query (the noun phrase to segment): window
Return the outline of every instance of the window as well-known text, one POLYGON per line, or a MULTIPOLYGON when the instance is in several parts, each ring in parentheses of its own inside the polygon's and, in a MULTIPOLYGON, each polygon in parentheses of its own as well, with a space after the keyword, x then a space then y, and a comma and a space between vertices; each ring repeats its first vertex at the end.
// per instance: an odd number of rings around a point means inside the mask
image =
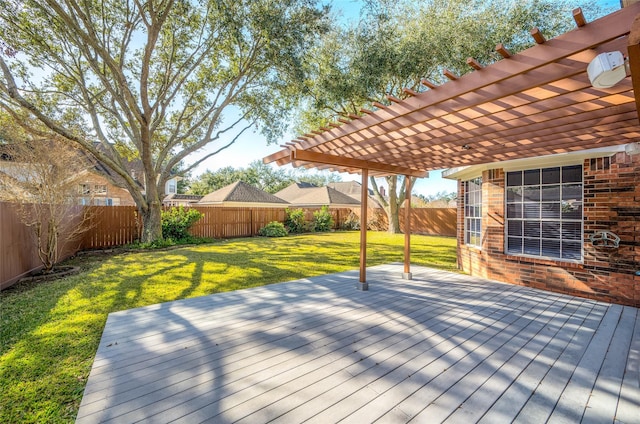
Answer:
POLYGON ((79 194, 84 195, 90 195, 91 193, 91 189, 89 184, 79 184, 79 194))
POLYGON ((176 182, 174 181, 169 181, 168 184, 168 192, 169 194, 173 194, 176 193, 176 182))
POLYGON ((506 176, 506 250, 508 254, 537 256, 570 260, 582 260, 582 239, 583 235, 582 220, 583 188, 581 165, 508 172, 506 176))
POLYGON ((94 186, 94 193, 99 194, 106 194, 107 192, 107 186, 105 185, 101 185, 97 184, 95 185, 94 186))
POLYGON ((466 244, 480 247, 481 245, 482 196, 482 177, 464 182, 464 218, 465 226, 464 231, 466 244))

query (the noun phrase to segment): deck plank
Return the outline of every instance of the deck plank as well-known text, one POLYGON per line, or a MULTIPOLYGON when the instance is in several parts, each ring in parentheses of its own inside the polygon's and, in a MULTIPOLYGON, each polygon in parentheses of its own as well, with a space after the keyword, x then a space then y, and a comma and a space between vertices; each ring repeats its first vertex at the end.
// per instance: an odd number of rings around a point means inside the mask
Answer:
MULTIPOLYGON (((339 409, 349 407, 354 408, 354 413, 348 416, 348 421, 361 422, 371 422, 384 414, 398 415, 395 406, 407 397, 406 392, 415 381, 437 375, 440 370, 448 366, 442 363, 445 359, 452 360, 455 355, 455 351, 473 344, 480 344, 492 336, 505 322, 505 310, 496 311, 490 304, 486 311, 479 311, 474 313, 469 322, 462 326, 455 323, 444 331, 436 329, 438 336, 438 343, 425 344, 422 348, 405 352, 403 366, 397 366, 384 375, 377 377, 367 385, 379 396, 367 398, 367 393, 360 395, 360 399, 354 403, 352 397, 347 397, 335 406, 339 409)), ((509 300, 513 311, 527 310, 532 307, 525 299, 514 296, 509 300)), ((322 416, 318 415, 316 419, 321 420, 322 416)), ((402 416, 409 417, 404 412, 402 416)))
POLYGON ((615 416, 619 422, 638 422, 640 374, 640 315, 636 308, 618 306, 421 267, 413 267, 413 280, 401 280, 402 264, 391 264, 368 268, 369 292, 356 291, 357 272, 352 271, 117 312, 109 315, 77 417, 77 423, 140 422, 150 423, 311 422, 463 422, 576 422, 615 416))
MULTIPOLYGON (((331 361, 320 368, 309 369, 306 367, 296 370, 290 362, 287 366, 292 369, 295 380, 282 381, 282 377, 288 377, 288 375, 280 376, 270 379, 268 383, 270 390, 266 390, 254 384, 249 384, 240 396, 234 396, 234 402, 238 405, 235 409, 239 415, 238 420, 253 409, 248 402, 260 405, 264 396, 270 396, 266 404, 272 405, 277 396, 278 390, 283 384, 287 383, 283 396, 295 391, 299 384, 306 384, 310 381, 322 380, 328 375, 332 375, 341 371, 339 367, 341 363, 351 364, 353 360, 351 358, 354 350, 360 350, 364 347, 373 345, 380 346, 398 343, 398 336, 404 332, 396 333, 403 328, 396 326, 392 328, 387 328, 385 334, 392 337, 380 338, 380 332, 373 327, 374 321, 369 320, 357 330, 358 337, 354 337, 343 346, 331 345, 331 361), (362 335, 369 335, 365 340, 362 335), (258 395, 262 399, 255 399, 258 395)), ((445 307, 435 304, 428 307, 416 302, 413 307, 416 312, 422 311, 423 319, 431 320, 447 312, 445 307)), ((216 410, 218 414, 224 411, 218 410, 215 403, 211 403, 204 408, 184 418, 187 422, 197 416, 204 416, 211 417, 212 411, 216 410)), ((421 315, 416 316, 412 315, 411 306, 404 304, 403 313, 393 318, 397 322, 419 319, 421 315)), ((235 413, 231 407, 231 410, 224 409, 225 417, 233 417, 235 413)), ((386 315, 385 320, 398 314, 386 315)))
MULTIPOLYGON (((513 340, 521 334, 525 337, 529 337, 538 333, 548 321, 558 314, 566 305, 563 301, 557 301, 540 309, 537 305, 529 312, 511 323, 507 321, 505 326, 484 343, 475 345, 471 344, 469 348, 462 351, 458 354, 459 360, 447 365, 446 369, 440 373, 433 380, 427 381, 416 391, 412 393, 410 397, 398 404, 398 408, 411 417, 416 417, 425 407, 433 403, 451 388, 451 386, 461 380, 490 356, 494 354, 500 349, 505 349, 509 343, 517 343, 513 340)), ((383 417, 379 422, 392 422, 383 417)), ((436 418, 435 422, 439 422, 436 418)))
MULTIPOLYGON (((503 361, 491 361, 491 367, 487 370, 490 375, 479 384, 474 392, 447 418, 447 422, 478 422, 483 416, 518 377, 521 372, 534 361, 544 355, 545 350, 549 350, 552 343, 561 340, 570 340, 563 345, 571 347, 580 326, 588 317, 592 310, 594 304, 587 302, 582 302, 561 328, 554 330, 546 328, 533 337, 529 338, 521 348, 511 352, 511 357, 503 361)), ((516 408, 511 405, 511 412, 516 408)), ((554 319, 554 325, 559 321, 554 319)))
POLYGON ((625 370, 616 415, 615 423, 630 423, 638 420, 640 416, 640 309, 634 308, 636 315, 628 357, 625 362, 625 370))
MULTIPOLYGON (((608 349, 603 362, 599 370, 594 370, 597 374, 597 378, 582 419, 582 423, 589 424, 614 422, 623 379, 635 324, 636 312, 635 308, 624 307, 618 324, 615 328, 611 343, 616 349, 608 349)), ((635 417, 640 421, 640 414, 635 417)))
MULTIPOLYGON (((620 322, 623 307, 619 305, 610 305, 607 309, 606 313, 584 352, 563 392, 560 396, 550 417, 550 421, 561 423, 573 423, 581 421, 594 385, 607 352, 610 348, 615 329, 620 322)), ((523 417, 523 421, 527 419, 523 417)))

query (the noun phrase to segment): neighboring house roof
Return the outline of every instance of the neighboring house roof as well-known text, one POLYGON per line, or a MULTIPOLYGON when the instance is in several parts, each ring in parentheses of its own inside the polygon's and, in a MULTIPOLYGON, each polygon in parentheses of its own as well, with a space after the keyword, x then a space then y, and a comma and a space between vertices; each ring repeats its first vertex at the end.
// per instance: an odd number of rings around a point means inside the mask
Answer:
MULTIPOLYGON (((333 182, 328 184, 328 188, 329 187, 349 196, 358 201, 360 205, 362 186, 362 184, 356 181, 349 181, 347 182, 333 182)), ((375 207, 379 208, 382 207, 380 203, 374 196, 374 191, 369 188, 368 191, 369 195, 368 202, 369 207, 375 207)))
POLYGON ((321 206, 325 205, 334 206, 347 206, 345 207, 360 205, 359 201, 330 187, 318 187, 309 183, 294 183, 274 195, 296 206, 321 206))
POLYGON ((199 195, 179 194, 173 193, 168 195, 163 199, 163 203, 168 203, 172 202, 179 203, 197 203, 205 196, 199 195))
POLYGON ((167 195, 165 199, 182 200, 193 201, 197 201, 201 200, 204 196, 200 195, 180 194, 174 194, 167 195))
POLYGON ((207 204, 236 203, 251 203, 270 204, 285 205, 289 202, 241 181, 232 184, 206 195, 200 200, 199 204, 207 204))
MULTIPOLYGON (((327 186, 336 190, 342 193, 350 196, 358 200, 360 199, 362 187, 361 183, 354 181, 348 181, 344 182, 333 182, 328 184, 327 186)), ((368 191, 370 197, 374 194, 373 190, 369 188, 368 191)))

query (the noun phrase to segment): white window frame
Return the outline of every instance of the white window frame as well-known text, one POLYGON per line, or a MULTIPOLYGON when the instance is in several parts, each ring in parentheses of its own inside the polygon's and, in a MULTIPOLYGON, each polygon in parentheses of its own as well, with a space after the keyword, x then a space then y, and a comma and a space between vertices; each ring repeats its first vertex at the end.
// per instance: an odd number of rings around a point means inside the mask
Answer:
POLYGON ((107 194, 107 185, 105 184, 95 184, 94 187, 94 193, 97 194, 107 194))
POLYGON ((505 171, 505 199, 504 252, 510 255, 579 263, 584 260, 584 167, 581 162, 554 166, 505 171), (564 170, 580 166, 580 180, 564 181, 564 170), (527 171, 540 172, 539 184, 525 184, 525 175, 527 171), (533 199, 526 199, 525 187, 530 188, 533 194, 539 188, 539 199, 535 200, 536 194, 532 195, 533 199), (535 211, 535 204, 539 205, 539 216, 527 216, 527 205, 535 211), (575 200, 566 198, 571 192, 575 193, 578 184, 580 188, 580 198, 575 200), (517 180, 517 173, 521 173, 520 185, 509 182, 510 174, 517 180), (551 173, 558 169, 559 178, 557 182, 551 178, 551 173), (536 240, 539 240, 539 254, 534 254, 536 240), (557 187, 558 197, 545 195, 545 193, 552 193, 557 187), (557 243, 558 255, 550 255, 555 249, 557 243), (571 212, 580 207, 579 215, 571 212), (549 181, 545 182, 545 170, 547 175, 549 181), (531 243, 527 252, 527 241, 531 243), (548 247, 545 252, 545 243, 548 247))
POLYGON ((78 187, 79 194, 82 195, 90 195, 91 193, 91 185, 87 183, 80 183, 78 187))
POLYGON ((466 245, 481 248, 482 244, 482 177, 477 177, 469 180, 463 181, 464 197, 463 207, 464 223, 464 241, 466 245))

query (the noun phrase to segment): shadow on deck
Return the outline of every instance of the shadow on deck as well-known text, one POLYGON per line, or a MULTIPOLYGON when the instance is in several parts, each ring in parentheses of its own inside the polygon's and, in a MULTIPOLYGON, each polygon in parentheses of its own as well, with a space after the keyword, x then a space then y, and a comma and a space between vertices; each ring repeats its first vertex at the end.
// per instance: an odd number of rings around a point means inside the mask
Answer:
POLYGON ((368 268, 369 292, 356 291, 357 272, 348 272, 155 305, 111 314, 108 319, 79 410, 77 423, 121 422, 284 422, 420 422, 485 423, 510 422, 640 422, 640 316, 637 308, 609 304, 420 267, 412 267, 413 281, 401 280, 402 266, 394 264, 368 268))

